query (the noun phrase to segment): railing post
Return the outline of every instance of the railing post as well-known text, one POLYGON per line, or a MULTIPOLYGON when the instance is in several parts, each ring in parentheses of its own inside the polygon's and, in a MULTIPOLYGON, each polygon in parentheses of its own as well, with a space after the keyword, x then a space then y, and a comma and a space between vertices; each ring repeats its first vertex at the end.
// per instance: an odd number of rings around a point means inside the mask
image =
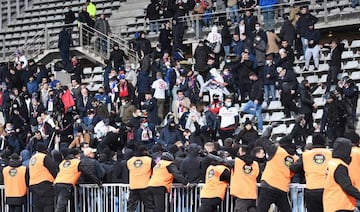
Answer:
POLYGON ((106 55, 108 59, 110 56, 110 36, 108 36, 106 37, 107 41, 107 46, 106 49, 107 47, 106 51, 106 55))
POLYGON ((325 15, 324 17, 324 21, 327 25, 328 21, 328 12, 327 8, 328 10, 327 5, 327 0, 324 0, 323 4, 324 6, 325 15))
POLYGON ((6 58, 6 48, 5 43, 6 45, 5 40, 5 36, 3 36, 3 43, 2 41, 3 45, 2 44, 3 48, 3 58, 6 58))
POLYGON ((9 0, 7 2, 7 14, 8 18, 6 19, 8 19, 8 23, 12 22, 11 21, 11 1, 9 0))
POLYGON ((16 0, 16 13, 18 17, 20 14, 20 1, 18 0, 16 0))
POLYGON ((195 26, 196 24, 195 29, 196 27, 195 32, 196 32, 195 35, 196 40, 198 40, 200 36, 200 31, 199 33, 200 27, 199 18, 200 18, 198 14, 196 14, 195 17, 195 26))
POLYGON ((80 41, 79 39, 80 47, 84 46, 83 45, 83 25, 84 24, 80 23, 79 28, 79 37, 80 41))
POLYGON ((48 49, 49 47, 49 38, 48 29, 49 28, 45 27, 45 49, 48 49))

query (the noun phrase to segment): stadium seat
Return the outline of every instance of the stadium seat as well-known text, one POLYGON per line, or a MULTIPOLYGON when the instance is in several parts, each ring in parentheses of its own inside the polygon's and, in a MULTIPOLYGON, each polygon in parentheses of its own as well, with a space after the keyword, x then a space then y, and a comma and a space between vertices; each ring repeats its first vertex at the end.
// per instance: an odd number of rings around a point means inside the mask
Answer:
POLYGON ((319 106, 324 106, 325 104, 325 99, 321 97, 317 97, 319 98, 314 98, 315 105, 316 104, 319 106))
POLYGON ((344 59, 354 58, 353 57, 353 52, 351 51, 346 51, 342 52, 341 58, 344 59))
POLYGON ((351 43, 350 49, 351 48, 356 48, 360 47, 360 40, 353 40, 351 43))
POLYGON ((270 121, 274 122, 272 121, 278 121, 282 119, 285 115, 284 112, 274 112, 270 117, 270 121))
POLYGON ((94 67, 93 73, 95 74, 98 73, 103 73, 103 68, 101 67, 94 67))
POLYGON ((351 73, 351 79, 356 80, 360 80, 360 71, 355 71, 351 73))
POLYGON ((318 109, 315 114, 314 112, 313 115, 313 119, 316 120, 320 120, 321 119, 323 114, 323 110, 322 109, 318 109))
POLYGON ((309 76, 306 78, 310 84, 318 83, 319 79, 318 76, 314 75, 310 76, 309 76))
POLYGON ((286 132, 287 134, 291 133, 291 132, 293 129, 295 125, 294 123, 291 123, 287 129, 286 132))
POLYGON ((86 75, 92 74, 92 68, 90 67, 85 67, 83 70, 83 74, 86 75))
POLYGON ((268 110, 276 110, 283 109, 283 107, 281 103, 281 101, 270 101, 270 103, 268 107, 268 110))
POLYGON ((359 68, 359 64, 358 61, 354 60, 356 61, 348 61, 343 67, 344 70, 354 69, 358 69, 359 68))
POLYGON ((329 69, 329 65, 326 63, 322 64, 319 64, 318 72, 328 71, 329 69))
POLYGON ((325 83, 327 80, 328 74, 325 74, 321 75, 321 77, 318 82, 323 83, 325 83))
POLYGON ((285 124, 281 124, 277 127, 273 128, 273 134, 286 134, 287 128, 285 124))

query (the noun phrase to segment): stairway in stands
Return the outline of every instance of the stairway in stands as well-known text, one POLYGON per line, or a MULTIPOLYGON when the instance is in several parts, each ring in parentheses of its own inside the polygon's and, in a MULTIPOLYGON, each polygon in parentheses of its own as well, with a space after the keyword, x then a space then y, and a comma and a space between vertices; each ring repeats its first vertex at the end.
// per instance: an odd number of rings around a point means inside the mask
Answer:
MULTIPOLYGON (((43 36, 44 30, 46 29, 48 33, 48 37, 42 39, 48 39, 46 49, 52 49, 57 48, 58 34, 62 29, 64 17, 64 8, 67 6, 71 6, 74 13, 77 15, 85 1, 81 0, 33 0, 31 5, 23 11, 21 15, 17 17, 5 26, 5 28, 0 31, 0 57, 4 62, 10 58, 17 48, 21 48, 26 47, 26 45, 31 39, 33 42, 36 36, 43 36)), ((110 17, 120 6, 120 1, 98 0, 93 0, 97 8, 97 14, 104 14, 110 17)), ((73 35, 73 39, 77 40, 78 36, 75 32, 73 35)), ((74 31, 76 31, 77 27, 74 27, 74 31)))

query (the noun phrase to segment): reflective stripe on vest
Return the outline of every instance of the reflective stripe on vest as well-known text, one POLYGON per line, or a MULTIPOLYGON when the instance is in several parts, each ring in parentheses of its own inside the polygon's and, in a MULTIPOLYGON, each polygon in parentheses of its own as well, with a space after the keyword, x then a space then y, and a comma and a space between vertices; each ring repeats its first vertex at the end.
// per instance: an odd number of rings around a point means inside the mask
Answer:
POLYGON ((167 192, 170 192, 170 188, 173 181, 173 176, 172 174, 168 172, 167 167, 168 166, 172 163, 171 161, 161 160, 160 160, 157 165, 153 168, 153 173, 148 185, 150 186, 148 187, 159 187, 164 186, 167 190, 167 192))
POLYGON ((267 162, 265 169, 262 176, 262 180, 263 180, 271 186, 285 192, 289 192, 289 185, 291 178, 293 175, 289 168, 297 159, 299 157, 295 156, 289 155, 282 147, 278 146, 275 154, 271 160, 267 162))
POLYGON ((225 196, 227 185, 227 183, 223 181, 220 181, 220 177, 224 170, 229 169, 222 165, 219 165, 215 166, 211 165, 207 168, 206 175, 205 184, 203 188, 200 193, 200 197, 203 198, 220 198, 223 200, 225 196))
POLYGON ((259 166, 257 162, 255 161, 250 165, 248 165, 242 160, 238 158, 235 158, 234 168, 232 171, 232 173, 230 185, 230 194, 238 198, 245 199, 256 199, 257 197, 257 178, 259 174, 259 166))
POLYGON ((148 187, 148 185, 151 175, 152 171, 151 164, 152 160, 150 157, 146 156, 141 156, 143 157, 133 157, 127 161, 127 166, 129 170, 129 185, 130 189, 143 189, 148 187))
POLYGON ((315 148, 311 150, 304 152, 302 156, 303 158, 303 167, 305 172, 306 184, 306 188, 309 189, 323 189, 326 177, 326 171, 327 165, 332 156, 331 155, 331 151, 324 148, 315 148))
POLYGON ((3 173, 5 190, 5 196, 8 197, 22 197, 26 195, 27 189, 25 176, 26 174, 26 167, 24 166, 16 167, 12 167, 8 166, 3 169, 3 173))
POLYGON ((356 203, 355 198, 352 197, 346 194, 341 187, 335 180, 334 174, 336 169, 340 164, 346 167, 349 167, 346 163, 341 160, 337 158, 333 158, 328 162, 327 175, 324 190, 323 196, 323 200, 324 212, 334 212, 340 210, 349 210, 353 211, 355 208, 356 203))
POLYGON ((39 153, 37 153, 31 157, 29 164, 29 174, 30 178, 29 183, 31 185, 35 185, 40 183, 46 181, 53 183, 54 182, 54 178, 49 171, 44 165, 44 161, 46 154, 37 152, 39 153))
POLYGON ((82 172, 79 172, 78 168, 80 161, 79 159, 72 159, 70 160, 64 160, 60 163, 59 168, 59 172, 54 182, 55 183, 60 183, 76 185, 77 182, 80 177, 81 173, 82 172))

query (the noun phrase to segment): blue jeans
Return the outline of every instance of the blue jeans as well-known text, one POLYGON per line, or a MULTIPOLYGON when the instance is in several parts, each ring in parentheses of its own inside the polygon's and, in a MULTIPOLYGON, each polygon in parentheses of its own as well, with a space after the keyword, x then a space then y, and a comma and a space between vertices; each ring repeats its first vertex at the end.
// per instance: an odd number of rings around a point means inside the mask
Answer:
POLYGON ((238 9, 238 5, 236 3, 234 6, 228 7, 229 15, 231 19, 232 23, 235 23, 235 16, 236 18, 236 22, 239 23, 240 21, 239 13, 238 9))
POLYGON ((264 98, 266 103, 267 101, 268 105, 270 101, 269 100, 270 94, 272 98, 272 101, 276 100, 276 92, 275 85, 264 85, 264 94, 265 92, 264 98))
POLYGON ((292 203, 292 212, 304 212, 303 201, 304 194, 303 190, 296 188, 290 188, 291 199, 292 203))
POLYGON ((305 37, 301 37, 301 40, 303 48, 303 54, 304 56, 307 48, 307 44, 306 46, 305 39, 306 41, 305 37))
POLYGON ((274 28, 275 21, 274 16, 274 12, 273 8, 266 8, 260 12, 262 13, 262 14, 264 18, 264 30, 269 30, 274 28))
POLYGON ((257 105, 251 100, 247 102, 243 108, 243 112, 246 113, 254 115, 257 117, 258 126, 258 130, 262 131, 263 130, 262 115, 262 105, 260 101, 257 105))
POLYGON ((150 22, 150 31, 153 32, 156 30, 156 33, 159 33, 159 26, 158 22, 150 22))
POLYGON ((225 55, 225 59, 226 57, 227 56, 230 54, 230 46, 223 46, 225 55))

